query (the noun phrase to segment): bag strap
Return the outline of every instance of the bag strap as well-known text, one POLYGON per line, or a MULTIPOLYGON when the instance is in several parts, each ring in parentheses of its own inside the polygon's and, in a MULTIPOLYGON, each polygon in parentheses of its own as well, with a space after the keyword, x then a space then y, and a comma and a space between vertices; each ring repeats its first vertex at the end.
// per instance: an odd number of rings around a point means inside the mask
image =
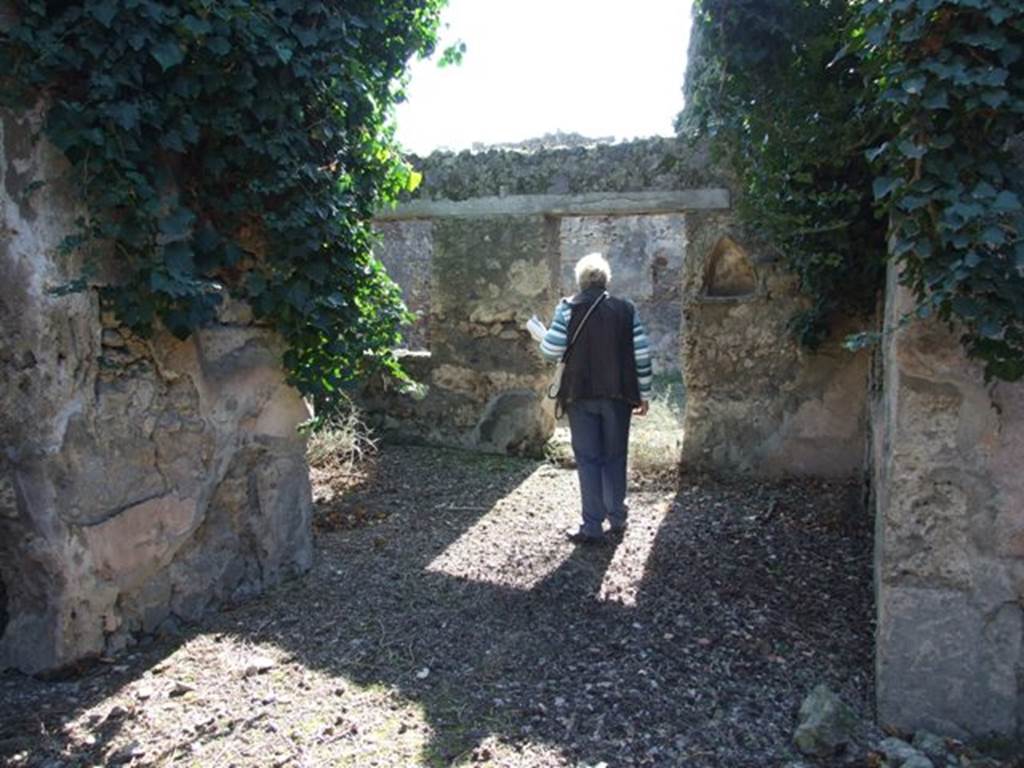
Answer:
POLYGON ((587 311, 568 344, 562 356, 561 360, 564 364, 572 347, 578 338, 585 324, 593 312, 602 301, 609 296, 606 290, 594 302, 587 311))

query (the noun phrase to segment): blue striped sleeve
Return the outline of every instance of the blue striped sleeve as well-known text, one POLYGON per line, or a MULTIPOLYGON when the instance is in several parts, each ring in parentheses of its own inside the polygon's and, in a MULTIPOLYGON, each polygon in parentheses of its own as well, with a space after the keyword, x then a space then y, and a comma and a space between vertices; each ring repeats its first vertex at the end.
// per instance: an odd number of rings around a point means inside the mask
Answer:
POLYGON ((652 370, 650 345, 644 326, 639 318, 639 314, 634 308, 633 331, 634 356, 640 391, 642 399, 649 399, 652 383, 652 370))
POLYGON ((568 343, 568 327, 570 316, 570 305, 563 300, 556 308, 552 321, 545 335, 540 344, 540 349, 543 357, 549 361, 559 361, 565 351, 568 343))

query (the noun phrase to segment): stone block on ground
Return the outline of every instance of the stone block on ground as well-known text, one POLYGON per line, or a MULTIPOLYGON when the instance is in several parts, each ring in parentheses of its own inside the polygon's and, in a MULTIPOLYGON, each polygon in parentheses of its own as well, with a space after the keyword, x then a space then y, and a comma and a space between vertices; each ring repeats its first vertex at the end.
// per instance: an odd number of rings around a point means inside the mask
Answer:
POLYGON ((894 737, 890 737, 882 741, 875 749, 884 756, 889 768, 898 768, 911 758, 921 754, 915 747, 903 740, 894 737))
POLYGON ((804 699, 799 711, 799 721, 794 736, 794 741, 802 753, 819 757, 830 757, 842 751, 856 736, 861 723, 855 712, 824 684, 820 684, 804 699))
POLYGON ((938 765, 942 765, 945 761, 948 753, 947 743, 945 738, 929 731, 923 729, 917 731, 913 737, 912 744, 916 749, 938 765))
MULTIPOLYGON (((912 755, 901 764, 901 768, 936 768, 936 764, 923 754, 917 753, 919 754, 912 755)), ((938 768, 942 768, 943 763, 940 763, 938 768)))

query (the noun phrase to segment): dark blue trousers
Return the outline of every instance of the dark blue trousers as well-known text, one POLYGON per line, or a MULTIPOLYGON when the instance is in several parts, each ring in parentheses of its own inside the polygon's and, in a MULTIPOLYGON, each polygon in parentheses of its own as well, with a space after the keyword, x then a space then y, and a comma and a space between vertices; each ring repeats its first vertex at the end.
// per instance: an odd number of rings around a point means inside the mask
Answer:
POLYGON ((627 512, 625 504, 628 439, 632 407, 623 400, 601 398, 577 400, 569 403, 567 409, 571 433, 571 442, 577 465, 582 504, 582 518, 581 532, 587 535, 602 536, 602 524, 606 517, 614 528, 625 524, 627 512))

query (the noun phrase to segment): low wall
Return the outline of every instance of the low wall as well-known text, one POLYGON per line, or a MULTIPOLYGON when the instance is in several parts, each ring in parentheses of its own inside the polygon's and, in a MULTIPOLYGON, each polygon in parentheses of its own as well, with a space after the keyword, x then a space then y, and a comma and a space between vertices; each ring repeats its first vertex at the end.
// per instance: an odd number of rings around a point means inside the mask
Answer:
POLYGON ((284 383, 276 337, 254 324, 244 306, 226 305, 218 323, 182 343, 158 331, 150 341, 134 338, 101 313, 93 290, 59 298, 50 291, 78 274, 81 264, 58 249, 80 209, 56 181, 64 170, 63 160, 46 143, 33 140, 40 116, 0 115, 0 278, 5 283, 0 302, 0 524, 0 578, 5 604, 0 613, 0 668, 11 666, 30 672, 52 669, 91 655, 109 653, 134 642, 142 634, 171 629, 217 605, 249 596, 311 565, 310 492, 303 443, 294 428, 307 414, 298 394, 284 383))
POLYGON ((956 334, 936 321, 917 321, 900 328, 899 318, 914 307, 911 298, 890 274, 887 295, 882 395, 875 406, 874 481, 876 496, 876 595, 878 619, 876 659, 878 714, 881 723, 907 730, 923 728, 961 737, 1001 736, 1024 742, 1024 411, 1024 384, 985 383, 979 366, 966 359, 956 334))

